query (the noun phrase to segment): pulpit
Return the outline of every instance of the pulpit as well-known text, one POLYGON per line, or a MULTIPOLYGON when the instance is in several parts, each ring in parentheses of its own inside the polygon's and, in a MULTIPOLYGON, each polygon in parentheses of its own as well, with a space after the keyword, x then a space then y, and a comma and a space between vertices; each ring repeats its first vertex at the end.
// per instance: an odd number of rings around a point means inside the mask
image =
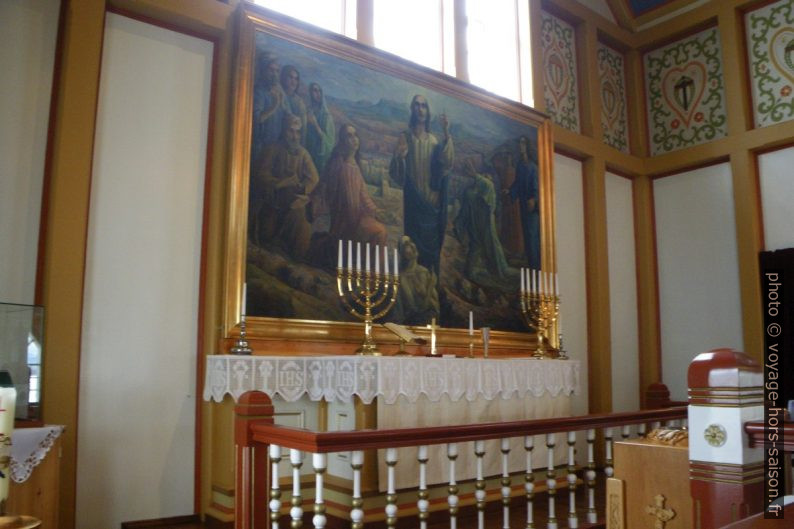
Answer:
POLYGON ((607 513, 608 529, 617 529, 651 527, 661 529, 689 529, 692 524, 692 501, 689 488, 689 450, 687 444, 676 444, 655 439, 650 438, 616 442, 614 448, 614 477, 608 485, 607 498, 607 513))

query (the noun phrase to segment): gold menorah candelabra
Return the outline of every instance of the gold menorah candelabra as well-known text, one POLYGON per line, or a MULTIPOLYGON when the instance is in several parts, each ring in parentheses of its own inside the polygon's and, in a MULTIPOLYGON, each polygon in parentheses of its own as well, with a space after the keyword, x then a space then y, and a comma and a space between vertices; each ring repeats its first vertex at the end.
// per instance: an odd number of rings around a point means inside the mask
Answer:
POLYGON ((375 269, 370 269, 370 244, 366 243, 365 256, 365 268, 361 268, 361 243, 356 243, 357 252, 356 267, 353 266, 352 241, 348 241, 348 253, 347 267, 343 266, 343 241, 340 240, 337 273, 337 282, 338 294, 342 303, 351 314, 364 321, 364 341, 356 351, 357 355, 381 355, 372 336, 372 327, 373 321, 385 316, 395 303, 399 286, 399 273, 397 251, 394 251, 394 273, 389 273, 388 248, 383 247, 384 257, 384 265, 382 273, 380 267, 380 247, 375 245, 375 269))
POLYGON ((543 358, 548 356, 548 346, 554 349, 558 343, 556 337, 556 324, 559 316, 560 300, 558 293, 556 273, 552 282, 552 275, 546 272, 521 268, 521 285, 520 304, 523 318, 526 324, 536 330, 538 342, 533 358, 543 358))

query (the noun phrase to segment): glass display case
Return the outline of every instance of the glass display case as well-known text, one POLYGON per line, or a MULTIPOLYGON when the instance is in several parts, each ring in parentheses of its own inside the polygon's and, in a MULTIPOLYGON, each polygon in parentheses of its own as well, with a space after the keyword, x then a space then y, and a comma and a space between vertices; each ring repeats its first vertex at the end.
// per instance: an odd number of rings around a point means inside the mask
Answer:
POLYGON ((41 381, 42 370, 44 310, 42 306, 0 303, 0 385, 12 385, 17 389, 16 410, 16 419, 40 421, 41 381))

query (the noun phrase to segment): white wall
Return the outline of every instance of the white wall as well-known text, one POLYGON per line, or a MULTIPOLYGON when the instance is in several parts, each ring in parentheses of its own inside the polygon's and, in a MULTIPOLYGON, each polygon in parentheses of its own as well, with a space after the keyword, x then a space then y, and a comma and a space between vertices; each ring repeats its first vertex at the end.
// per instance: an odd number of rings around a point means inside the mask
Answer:
POLYGON ((606 173, 606 191, 610 300, 612 395, 612 411, 633 411, 640 409, 638 323, 637 319, 636 264, 632 180, 610 173, 606 173))
POLYGON ((58 20, 60 2, 56 0, 1 0, 0 5, 0 106, 0 302, 32 304, 34 297, 43 175, 58 20))
POLYGON ((687 395, 686 376, 688 366, 695 354, 719 347, 743 348, 743 339, 734 207, 730 165, 726 163, 654 180, 654 194, 659 282, 663 382, 669 387, 672 400, 685 400, 687 395))
POLYGON ((585 264, 584 207, 582 169, 581 162, 555 153, 554 162, 556 221, 556 246, 561 300, 560 317, 565 347, 570 357, 581 362, 581 392, 572 399, 572 415, 588 414, 588 361, 585 264))
POLYGON ((794 201, 794 174, 791 169, 794 164, 794 147, 784 149, 766 153, 758 157, 758 163, 764 230, 765 250, 773 250, 794 247, 794 201))
POLYGON ((106 20, 89 218, 79 397, 76 526, 82 529, 118 528, 121 522, 193 514, 198 299, 203 196, 213 46, 209 42, 108 13, 106 20))

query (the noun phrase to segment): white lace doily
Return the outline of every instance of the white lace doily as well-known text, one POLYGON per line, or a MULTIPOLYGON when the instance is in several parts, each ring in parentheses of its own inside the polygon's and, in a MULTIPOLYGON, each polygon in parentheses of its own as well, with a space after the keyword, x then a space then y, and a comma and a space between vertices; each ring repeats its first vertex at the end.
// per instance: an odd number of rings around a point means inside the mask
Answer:
POLYGON ((291 403, 306 394, 313 401, 321 400, 349 402, 355 394, 365 403, 371 403, 376 396, 383 398, 386 404, 393 404, 401 394, 414 403, 422 393, 431 401, 436 401, 446 394, 453 402, 465 398, 470 401, 482 398, 489 400, 499 397, 504 399, 531 394, 539 397, 545 393, 555 396, 561 394, 578 394, 580 362, 571 360, 434 358, 404 356, 400 357, 343 356, 295 357, 214 355, 207 357, 203 398, 220 402, 228 392, 236 400, 246 391, 259 390, 272 397, 278 395, 291 403))
POLYGON ((54 442, 63 432, 65 426, 46 426, 37 428, 25 428, 15 429, 12 434, 11 460, 10 467, 12 480, 17 483, 21 483, 27 480, 35 467, 44 459, 54 442))

